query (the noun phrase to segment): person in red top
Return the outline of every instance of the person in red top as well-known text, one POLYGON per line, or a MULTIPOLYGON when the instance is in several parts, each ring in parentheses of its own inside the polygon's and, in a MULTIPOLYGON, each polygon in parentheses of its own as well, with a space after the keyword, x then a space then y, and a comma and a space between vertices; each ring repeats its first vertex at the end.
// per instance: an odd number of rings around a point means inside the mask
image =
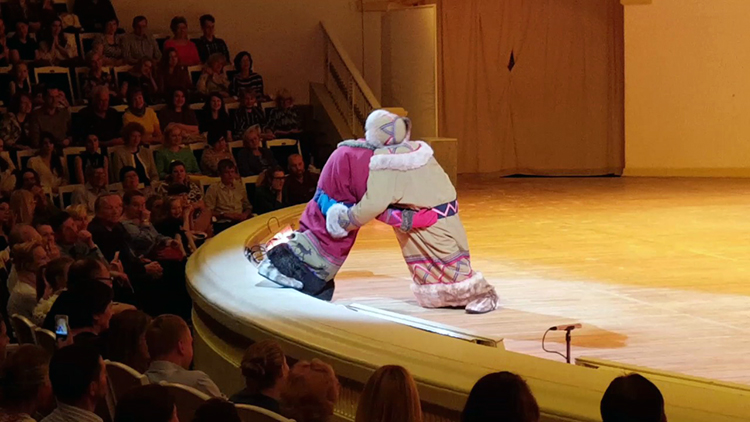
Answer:
POLYGON ((187 24, 186 17, 178 16, 173 18, 170 24, 170 27, 174 35, 171 39, 167 40, 164 44, 164 49, 173 48, 175 49, 179 57, 180 64, 186 66, 200 65, 201 63, 200 57, 196 45, 188 39, 187 24))

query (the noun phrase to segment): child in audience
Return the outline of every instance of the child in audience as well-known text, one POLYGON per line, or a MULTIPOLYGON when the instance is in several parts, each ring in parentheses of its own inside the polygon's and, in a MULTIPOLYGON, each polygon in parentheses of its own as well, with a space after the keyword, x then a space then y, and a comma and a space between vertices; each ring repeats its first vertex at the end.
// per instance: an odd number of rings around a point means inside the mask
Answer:
POLYGON ((272 340, 263 340, 253 344, 246 350, 241 363, 241 370, 247 387, 229 398, 233 403, 251 405, 263 408, 276 413, 281 413, 279 402, 281 397, 281 391, 289 373, 289 367, 284 353, 279 344, 272 340))
POLYGON ((389 421, 412 422, 423 422, 420 398, 414 381, 410 373, 402 366, 386 365, 375 371, 366 384, 360 396, 356 413, 355 422, 378 422, 389 421))
POLYGON ((9 92, 11 97, 16 95, 18 93, 23 92, 31 94, 31 86, 29 82, 29 77, 28 64, 21 62, 14 64, 10 72, 12 79, 9 85, 9 92))
POLYGON ((213 93, 217 93, 224 98, 230 97, 229 89, 230 83, 223 71, 225 63, 225 56, 221 53, 214 53, 209 58, 197 83, 197 89, 201 94, 206 95, 213 93))

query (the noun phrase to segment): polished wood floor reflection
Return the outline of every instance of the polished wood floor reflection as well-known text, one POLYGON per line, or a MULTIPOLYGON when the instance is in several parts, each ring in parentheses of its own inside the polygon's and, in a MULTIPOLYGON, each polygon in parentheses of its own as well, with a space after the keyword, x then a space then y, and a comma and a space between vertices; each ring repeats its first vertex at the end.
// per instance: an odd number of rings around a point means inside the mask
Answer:
MULTIPOLYGON (((552 359, 562 358, 541 351, 541 337, 547 327, 568 322, 581 322, 585 328, 574 333, 573 354, 750 385, 750 179, 569 178, 487 178, 475 177, 461 178, 458 191, 462 218, 470 241, 473 264, 495 286, 502 300, 502 309, 487 315, 467 315, 461 310, 431 310, 420 308, 411 295, 409 276, 391 229, 377 222, 366 225, 337 280, 336 303, 355 302, 450 325, 493 338, 505 338, 506 349, 552 359)), ((547 347, 564 351, 562 334, 550 333, 547 347)))

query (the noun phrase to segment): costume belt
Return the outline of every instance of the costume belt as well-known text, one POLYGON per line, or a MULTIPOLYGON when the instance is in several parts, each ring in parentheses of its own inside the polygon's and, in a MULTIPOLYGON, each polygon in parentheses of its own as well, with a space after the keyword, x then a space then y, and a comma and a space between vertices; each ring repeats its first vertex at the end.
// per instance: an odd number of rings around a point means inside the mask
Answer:
MULTIPOLYGON (((431 208, 421 210, 424 212, 432 212, 436 214, 438 219, 443 219, 458 214, 458 204, 457 199, 449 202, 441 204, 431 208)), ((339 202, 329 196, 321 189, 317 189, 313 199, 318 205, 322 213, 326 215, 331 206, 337 203, 341 203, 350 208, 355 204, 349 203, 339 202)), ((405 212, 403 211, 418 212, 419 210, 414 210, 406 208, 393 207, 389 207, 389 211, 396 211, 405 212)))

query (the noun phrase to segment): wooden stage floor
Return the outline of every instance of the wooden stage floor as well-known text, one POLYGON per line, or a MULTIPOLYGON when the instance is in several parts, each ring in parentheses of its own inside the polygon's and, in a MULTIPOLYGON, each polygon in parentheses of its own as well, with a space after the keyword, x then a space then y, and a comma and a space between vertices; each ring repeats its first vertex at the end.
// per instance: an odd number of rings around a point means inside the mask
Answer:
MULTIPOLYGON (((750 385, 750 179, 569 178, 488 178, 472 177, 459 180, 460 215, 468 233, 474 269, 482 271, 501 297, 502 309, 486 315, 468 315, 460 310, 429 310, 418 307, 409 289, 410 278, 391 229, 377 222, 366 225, 338 278, 334 301, 341 303, 355 302, 450 325, 488 337, 505 339, 506 349, 545 358, 563 360, 558 356, 541 351, 541 336, 549 326, 580 321, 585 327, 573 333, 573 357, 583 356, 750 385)), ((546 346, 564 352, 563 333, 549 333, 546 346)))

